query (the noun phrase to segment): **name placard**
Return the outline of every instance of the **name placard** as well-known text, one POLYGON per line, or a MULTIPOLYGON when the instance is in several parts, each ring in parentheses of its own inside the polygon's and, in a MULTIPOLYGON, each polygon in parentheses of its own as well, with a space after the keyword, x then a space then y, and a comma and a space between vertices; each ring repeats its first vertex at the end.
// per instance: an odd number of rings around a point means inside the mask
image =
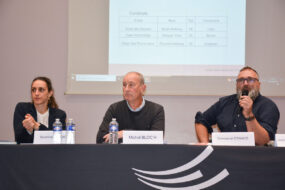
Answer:
POLYGON ((274 146, 277 147, 285 147, 285 134, 275 134, 275 141, 274 146))
MULTIPOLYGON (((34 139, 33 144, 53 144, 53 131, 48 130, 44 130, 42 131, 34 131, 34 139)), ((62 143, 63 145, 66 140, 65 135, 66 131, 62 131, 62 143)))
POLYGON ((123 131, 123 144, 163 144, 163 131, 123 131))
POLYGON ((212 145, 216 145, 233 146, 255 146, 254 132, 213 132, 212 135, 212 145))

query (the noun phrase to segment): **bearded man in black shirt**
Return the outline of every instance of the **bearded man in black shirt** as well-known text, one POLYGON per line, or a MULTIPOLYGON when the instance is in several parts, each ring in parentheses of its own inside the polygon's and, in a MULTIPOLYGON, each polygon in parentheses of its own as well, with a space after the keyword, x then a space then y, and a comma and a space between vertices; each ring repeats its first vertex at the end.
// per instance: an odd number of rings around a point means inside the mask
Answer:
POLYGON ((258 73, 252 68, 247 66, 241 69, 236 81, 236 87, 237 93, 232 95, 220 98, 218 102, 213 105, 207 110, 204 113, 198 112, 195 117, 195 124, 196 134, 199 142, 205 144, 209 142, 209 134, 213 131, 211 126, 217 124, 220 131, 225 132, 254 132, 255 142, 258 145, 263 145, 274 139, 280 115, 278 108, 274 102, 268 98, 261 95, 260 92, 260 82, 258 73))

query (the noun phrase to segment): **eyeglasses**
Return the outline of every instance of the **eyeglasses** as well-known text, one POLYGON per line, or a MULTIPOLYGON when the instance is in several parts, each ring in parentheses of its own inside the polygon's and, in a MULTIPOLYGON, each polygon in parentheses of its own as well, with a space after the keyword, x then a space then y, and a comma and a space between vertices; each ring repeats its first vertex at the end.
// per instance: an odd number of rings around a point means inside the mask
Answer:
POLYGON ((247 78, 242 78, 236 79, 236 82, 240 84, 242 84, 246 81, 248 82, 246 83, 252 84, 257 81, 260 81, 256 78, 249 77, 247 78))

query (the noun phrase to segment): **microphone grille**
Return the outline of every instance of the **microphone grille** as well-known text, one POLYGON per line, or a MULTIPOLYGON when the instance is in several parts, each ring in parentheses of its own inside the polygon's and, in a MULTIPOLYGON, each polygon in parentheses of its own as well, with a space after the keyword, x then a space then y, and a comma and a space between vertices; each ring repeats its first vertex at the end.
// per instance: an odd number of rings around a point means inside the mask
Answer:
POLYGON ((248 96, 249 91, 247 90, 242 90, 242 96, 248 96))

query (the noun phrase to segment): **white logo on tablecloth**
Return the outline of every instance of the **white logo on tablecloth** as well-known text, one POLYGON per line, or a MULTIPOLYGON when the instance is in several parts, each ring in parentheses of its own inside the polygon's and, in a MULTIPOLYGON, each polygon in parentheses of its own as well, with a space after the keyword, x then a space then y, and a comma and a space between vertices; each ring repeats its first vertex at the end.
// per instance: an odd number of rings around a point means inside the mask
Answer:
POLYGON ((229 175, 229 172, 225 169, 224 169, 219 173, 215 176, 201 183, 195 185, 183 187, 173 187, 161 186, 150 183, 152 182, 147 182, 146 180, 158 183, 169 184, 174 184, 187 182, 203 177, 203 176, 200 170, 185 176, 176 178, 164 179, 155 178, 151 177, 147 177, 142 174, 145 174, 154 176, 163 175, 170 175, 182 172, 188 170, 197 165, 207 158, 213 151, 213 148, 209 145, 203 152, 194 159, 187 163, 179 167, 167 170, 161 171, 149 171, 141 170, 134 168, 132 168, 134 171, 139 172, 134 174, 138 176, 138 180, 147 185, 157 189, 170 190, 196 190, 206 188, 211 186, 219 182, 225 178, 229 175))

